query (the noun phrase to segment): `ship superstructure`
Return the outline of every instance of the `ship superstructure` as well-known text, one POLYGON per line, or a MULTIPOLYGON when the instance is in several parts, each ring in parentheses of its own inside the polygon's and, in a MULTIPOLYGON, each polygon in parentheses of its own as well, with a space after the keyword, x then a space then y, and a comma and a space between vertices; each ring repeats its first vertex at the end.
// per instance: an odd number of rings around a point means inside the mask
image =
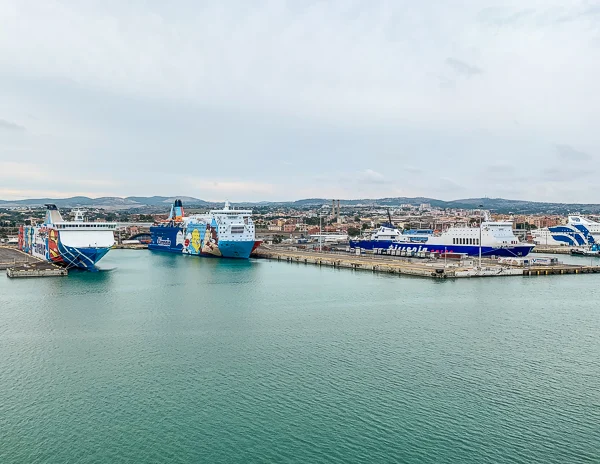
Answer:
POLYGON ((47 204, 44 223, 37 226, 21 226, 19 232, 19 249, 36 257, 72 268, 78 268, 90 270, 96 270, 95 264, 107 253, 114 244, 115 223, 99 222, 86 222, 83 211, 75 210, 75 221, 65 221, 55 204, 47 204))
POLYGON ((567 224, 548 227, 532 231, 533 243, 540 245, 567 246, 588 247, 600 242, 600 223, 590 220, 578 215, 570 215, 567 224))
POLYGON ((176 199, 172 206, 170 216, 166 221, 155 224, 150 229, 152 239, 149 245, 150 250, 205 256, 233 258, 248 258, 253 250, 260 242, 255 241, 255 231, 251 210, 233 209, 227 201, 224 208, 219 210, 211 210, 205 214, 185 216, 181 200, 176 199))
POLYGON ((359 248, 365 250, 402 250, 419 252, 462 253, 472 256, 476 256, 481 252, 481 256, 502 256, 506 257, 525 256, 531 252, 533 245, 520 242, 513 232, 512 227, 512 222, 504 222, 492 221, 488 219, 476 227, 460 226, 452 227, 440 234, 415 233, 403 233, 390 224, 382 226, 367 239, 351 240, 350 247, 355 249, 359 248))

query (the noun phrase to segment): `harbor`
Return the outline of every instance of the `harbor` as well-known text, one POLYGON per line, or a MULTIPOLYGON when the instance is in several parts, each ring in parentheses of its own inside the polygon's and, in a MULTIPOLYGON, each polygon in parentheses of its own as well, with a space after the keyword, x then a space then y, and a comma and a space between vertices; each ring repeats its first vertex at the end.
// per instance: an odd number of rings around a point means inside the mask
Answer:
POLYGON ((541 262, 528 265, 516 265, 488 258, 483 259, 480 266, 476 259, 449 260, 445 259, 390 256, 362 253, 358 255, 342 252, 303 251, 296 249, 287 249, 283 247, 273 247, 261 246, 255 251, 253 256, 257 258, 292 263, 307 264, 359 271, 365 271, 439 279, 454 278, 499 277, 512 276, 538 276, 600 273, 600 266, 596 265, 576 264, 567 264, 556 260, 546 259, 541 262))
POLYGON ((518 2, 270 1, 248 2, 103 2, 3 0, 0 9, 0 323, 0 464, 189 464, 600 464, 600 195, 595 187, 600 173, 599 96, 600 0, 518 2))
POLYGON ((99 264, 100 272, 70 272, 69 278, 0 279, 0 329, 3 354, 0 365, 6 387, 0 394, 0 410, 8 432, 2 449, 10 454, 2 462, 72 462, 86 453, 104 458, 97 461, 167 462, 177 452, 184 462, 259 462, 258 455, 271 462, 291 461, 290 453, 303 462, 359 462, 353 442, 364 443, 370 450, 359 454, 361 462, 390 462, 409 453, 434 457, 415 462, 545 462, 594 462, 597 455, 598 395, 600 388, 598 294, 598 275, 489 279, 428 279, 264 259, 237 260, 203 259, 181 254, 121 249, 111 250, 99 264), (510 441, 492 440, 480 431, 510 430, 510 441), (36 455, 29 444, 34 440, 48 444, 36 455), (469 449, 454 444, 458 435, 469 443, 469 449), (240 439, 240 428, 253 430, 248 439, 240 439), (340 432, 349 438, 347 447, 339 442, 340 432), (186 437, 181 443, 172 438, 179 432, 186 437), (166 429, 159 418, 173 418, 166 429), (506 459, 508 442, 515 450, 506 459), (301 443, 314 443, 309 452, 301 443))

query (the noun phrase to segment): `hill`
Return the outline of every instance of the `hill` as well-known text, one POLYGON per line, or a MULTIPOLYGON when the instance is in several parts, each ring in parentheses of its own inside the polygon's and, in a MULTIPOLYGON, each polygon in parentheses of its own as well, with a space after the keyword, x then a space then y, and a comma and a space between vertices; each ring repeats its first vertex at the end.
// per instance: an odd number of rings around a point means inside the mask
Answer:
POLYGON ((13 200, 6 201, 0 199, 0 207, 16 207, 21 206, 38 207, 50 203, 55 204, 60 208, 66 208, 81 207, 111 209, 127 209, 164 206, 166 209, 172 203, 175 198, 180 198, 187 206, 206 206, 212 203, 192 197, 183 196, 177 197, 164 197, 160 196, 144 197, 106 197, 92 198, 81 196, 62 199, 41 198, 35 199, 13 200))
MULTIPOLYGON (((555 203, 535 202, 523 200, 512 200, 500 198, 470 198, 447 201, 424 197, 389 197, 391 198, 340 200, 342 206, 351 206, 398 207, 404 204, 415 205, 426 204, 441 208, 475 209, 481 205, 485 209, 498 213, 529 214, 566 214, 576 212, 583 214, 600 214, 600 204, 555 203)), ((166 210, 176 197, 181 199, 186 207, 205 207, 221 205, 223 203, 215 203, 188 196, 153 196, 149 197, 133 196, 123 198, 119 197, 108 197, 92 198, 81 196, 61 199, 44 198, 6 201, 0 200, 0 207, 14 207, 23 206, 38 207, 48 203, 54 203, 60 208, 71 208, 76 207, 114 209, 137 209, 166 210)), ((311 198, 284 202, 240 202, 235 205, 249 207, 269 207, 312 208, 331 204, 331 199, 319 198, 311 198)))

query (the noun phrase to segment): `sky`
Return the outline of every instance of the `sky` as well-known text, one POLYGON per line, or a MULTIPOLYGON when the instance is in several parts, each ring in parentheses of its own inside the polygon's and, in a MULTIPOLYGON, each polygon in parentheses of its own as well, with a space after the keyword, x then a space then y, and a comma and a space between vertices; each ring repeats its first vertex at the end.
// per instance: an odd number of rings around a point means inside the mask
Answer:
POLYGON ((289 200, 318 197, 345 199, 424 196, 446 200, 486 196, 539 201, 599 203, 600 119, 600 3, 586 0, 454 0, 443 2, 357 0, 219 1, 181 0, 170 2, 147 0, 113 1, 1 0, 0 5, 0 200, 45 197, 186 195, 213 201, 289 200))

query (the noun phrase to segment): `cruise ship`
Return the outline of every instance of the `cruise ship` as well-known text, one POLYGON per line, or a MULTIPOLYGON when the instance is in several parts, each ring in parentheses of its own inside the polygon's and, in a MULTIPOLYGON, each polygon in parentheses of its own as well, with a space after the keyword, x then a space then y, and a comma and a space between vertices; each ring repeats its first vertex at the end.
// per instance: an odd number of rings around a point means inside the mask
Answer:
POLYGON ((252 211, 231 208, 228 201, 222 210, 211 210, 206 214, 186 216, 181 200, 176 199, 171 207, 171 211, 167 220, 156 224, 150 228, 151 242, 148 246, 150 250, 210 257, 239 258, 249 258, 250 254, 261 243, 255 239, 255 228, 251 217, 252 211))
POLYGON ((71 268, 77 268, 95 271, 97 262, 107 253, 114 244, 115 223, 95 222, 85 222, 84 212, 80 210, 75 211, 75 217, 73 221, 65 221, 55 204, 47 204, 44 223, 38 226, 21 226, 19 230, 18 245, 20 250, 35 257, 71 268))
POLYGON ((536 230, 531 232, 534 243, 538 245, 565 246, 587 247, 600 242, 600 223, 578 216, 568 216, 568 220, 567 224, 554 226, 536 230))
POLYGON ((367 239, 350 240, 350 249, 375 250, 405 250, 411 252, 421 252, 458 253, 473 256, 479 255, 480 251, 482 256, 508 257, 516 257, 527 256, 535 245, 520 242, 513 232, 512 222, 498 222, 487 219, 478 227, 470 227, 462 226, 452 227, 440 234, 427 234, 403 233, 390 224, 383 225, 367 239))

